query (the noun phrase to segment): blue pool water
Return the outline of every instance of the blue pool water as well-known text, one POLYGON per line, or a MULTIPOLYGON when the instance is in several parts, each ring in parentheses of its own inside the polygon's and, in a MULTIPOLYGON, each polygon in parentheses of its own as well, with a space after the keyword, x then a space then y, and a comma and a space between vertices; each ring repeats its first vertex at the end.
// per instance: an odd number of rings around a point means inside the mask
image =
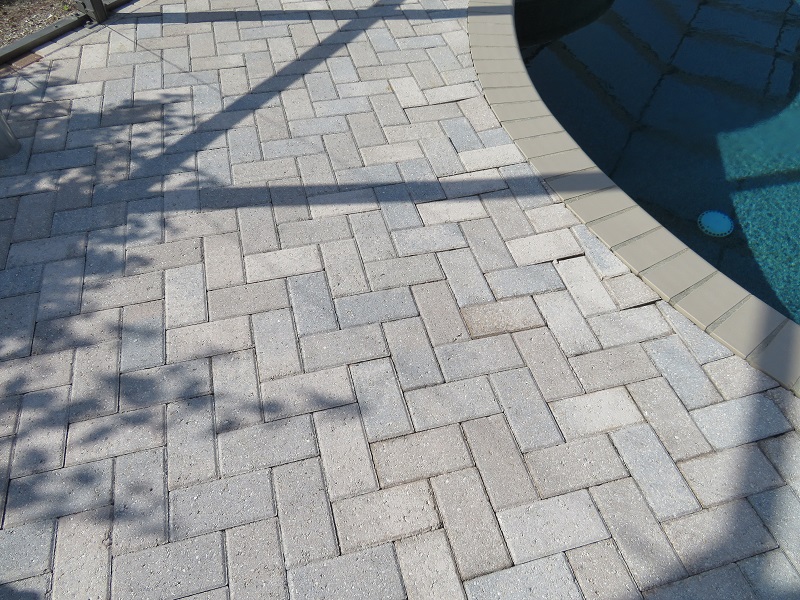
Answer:
POLYGON ((616 0, 610 10, 594 23, 544 46, 527 62, 532 81, 552 112, 582 147, 617 184, 690 247, 746 289, 800 323, 800 47, 800 0, 616 0), (731 236, 719 239, 704 235, 697 226, 697 217, 706 210, 719 210, 733 217, 737 228, 731 236))

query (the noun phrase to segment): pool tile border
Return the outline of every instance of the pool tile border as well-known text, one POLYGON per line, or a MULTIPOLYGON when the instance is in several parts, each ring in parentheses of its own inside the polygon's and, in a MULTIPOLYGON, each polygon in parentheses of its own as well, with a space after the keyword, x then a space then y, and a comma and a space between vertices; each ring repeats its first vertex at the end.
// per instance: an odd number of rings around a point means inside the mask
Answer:
POLYGON ((593 163, 545 106, 527 74, 516 38, 513 0, 470 0, 468 10, 468 29, 471 55, 485 96, 497 118, 533 167, 579 219, 627 265, 663 298, 714 338, 800 396, 800 326, 743 289, 696 254, 645 212, 593 163))

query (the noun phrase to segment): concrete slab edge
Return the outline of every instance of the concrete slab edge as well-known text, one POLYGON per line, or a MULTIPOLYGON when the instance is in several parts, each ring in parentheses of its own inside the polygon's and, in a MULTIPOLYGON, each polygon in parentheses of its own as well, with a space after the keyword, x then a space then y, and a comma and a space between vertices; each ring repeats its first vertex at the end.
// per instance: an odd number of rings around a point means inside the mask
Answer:
POLYGON ((468 8, 468 29, 471 53, 484 94, 494 113, 533 167, 579 219, 608 247, 667 302, 732 351, 800 396, 800 325, 785 317, 718 271, 662 227, 608 178, 585 154, 544 105, 525 69, 518 44, 498 43, 502 39, 516 39, 514 20, 514 0, 470 0, 468 8), (522 107, 537 102, 535 116, 527 116, 531 111, 522 107), (546 128, 535 122, 545 118, 546 128))

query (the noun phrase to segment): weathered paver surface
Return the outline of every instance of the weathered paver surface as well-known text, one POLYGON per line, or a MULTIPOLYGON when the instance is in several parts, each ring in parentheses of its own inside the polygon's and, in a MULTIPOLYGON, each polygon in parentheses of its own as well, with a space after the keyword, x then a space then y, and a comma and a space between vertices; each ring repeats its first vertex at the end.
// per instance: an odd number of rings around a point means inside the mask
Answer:
POLYGON ((713 341, 649 291, 549 194, 498 123, 482 95, 469 54, 465 0, 372 3, 366 0, 146 0, 132 3, 103 26, 84 29, 42 49, 39 62, 5 71, 0 81, 0 107, 23 142, 23 151, 0 166, 0 598, 467 599, 800 598, 800 481, 797 398, 713 341))

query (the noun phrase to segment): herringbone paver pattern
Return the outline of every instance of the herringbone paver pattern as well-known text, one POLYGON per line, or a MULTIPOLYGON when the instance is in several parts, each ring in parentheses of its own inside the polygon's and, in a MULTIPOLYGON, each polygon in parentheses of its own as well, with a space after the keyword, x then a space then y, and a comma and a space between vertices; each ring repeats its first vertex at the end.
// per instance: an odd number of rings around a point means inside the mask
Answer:
POLYGON ((496 120, 480 91, 469 51, 464 0, 381 1, 353 0, 144 0, 131 3, 105 25, 76 32, 41 50, 42 60, 2 72, 0 106, 25 147, 0 169, 0 598, 393 599, 651 599, 674 598, 788 600, 800 597, 800 456, 798 399, 698 330, 644 286, 550 195, 496 120))

